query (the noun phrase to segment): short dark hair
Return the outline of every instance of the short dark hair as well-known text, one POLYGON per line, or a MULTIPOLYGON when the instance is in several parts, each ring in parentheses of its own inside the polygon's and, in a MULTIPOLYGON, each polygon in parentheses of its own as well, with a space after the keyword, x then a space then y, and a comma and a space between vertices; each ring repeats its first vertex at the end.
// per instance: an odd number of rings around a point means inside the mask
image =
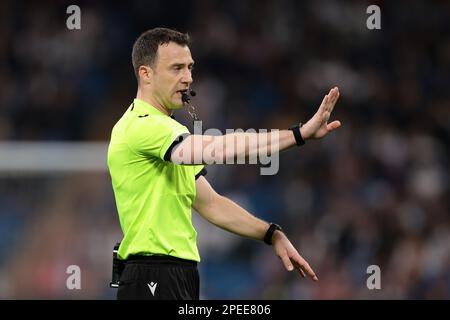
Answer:
POLYGON ((139 81, 139 73, 138 71, 140 66, 145 65, 153 67, 156 60, 159 46, 163 44, 167 44, 173 42, 183 46, 188 46, 190 43, 190 38, 188 34, 182 33, 176 30, 165 28, 155 28, 146 31, 140 35, 133 45, 132 54, 132 62, 136 77, 139 81))

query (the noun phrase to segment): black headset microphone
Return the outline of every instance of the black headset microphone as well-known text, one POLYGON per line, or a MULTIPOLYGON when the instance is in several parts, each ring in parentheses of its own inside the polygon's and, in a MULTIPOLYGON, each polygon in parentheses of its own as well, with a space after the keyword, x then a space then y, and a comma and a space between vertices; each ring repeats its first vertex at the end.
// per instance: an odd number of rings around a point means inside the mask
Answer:
POLYGON ((201 125, 201 121, 198 117, 194 106, 190 104, 191 97, 192 97, 196 96, 196 92, 191 88, 188 89, 189 95, 185 92, 182 92, 182 100, 185 105, 187 108, 188 112, 192 118, 192 119, 194 123, 194 127, 200 125, 201 125))
POLYGON ((196 97, 196 92, 191 88, 189 88, 189 96, 186 92, 182 92, 182 101, 187 104, 191 103, 190 102, 190 98, 191 100, 190 96, 194 97, 195 95, 196 97))

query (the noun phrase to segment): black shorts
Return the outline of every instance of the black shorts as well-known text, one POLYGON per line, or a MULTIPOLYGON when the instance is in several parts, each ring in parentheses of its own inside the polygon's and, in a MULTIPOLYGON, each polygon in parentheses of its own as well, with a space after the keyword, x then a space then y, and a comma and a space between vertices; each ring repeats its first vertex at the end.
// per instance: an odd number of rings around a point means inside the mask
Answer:
POLYGON ((136 299, 161 300, 199 300, 199 276, 197 266, 197 262, 168 256, 130 256, 126 263, 120 278, 117 296, 117 300, 136 299))

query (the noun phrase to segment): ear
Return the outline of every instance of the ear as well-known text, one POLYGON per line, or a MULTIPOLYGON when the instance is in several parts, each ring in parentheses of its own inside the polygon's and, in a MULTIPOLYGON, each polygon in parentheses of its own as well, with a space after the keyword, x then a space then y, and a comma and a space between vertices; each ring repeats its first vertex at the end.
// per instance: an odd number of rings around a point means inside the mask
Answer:
POLYGON ((140 82, 141 83, 145 84, 149 84, 152 82, 153 78, 153 70, 148 66, 142 65, 140 66, 139 67, 138 71, 140 82))

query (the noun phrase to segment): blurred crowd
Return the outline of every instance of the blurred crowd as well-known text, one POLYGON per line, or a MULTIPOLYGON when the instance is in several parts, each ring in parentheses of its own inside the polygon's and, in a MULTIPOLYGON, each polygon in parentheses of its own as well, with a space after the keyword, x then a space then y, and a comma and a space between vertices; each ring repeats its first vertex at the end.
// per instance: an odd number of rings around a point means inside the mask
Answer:
MULTIPOLYGON (((119 2, 121 3, 80 1, 81 30, 66 29, 68 1, 1 1, 0 6, 0 141, 108 141, 112 127, 136 95, 136 84, 131 63, 131 46, 141 32, 156 26, 175 28, 192 36, 191 50, 195 61, 194 85, 197 95, 193 100, 205 127, 224 130, 228 128, 284 128, 311 117, 330 88, 337 85, 342 93, 332 117, 342 122, 342 128, 322 140, 307 142, 305 146, 280 154, 280 171, 275 176, 261 176, 257 165, 209 166, 207 179, 219 193, 229 197, 257 216, 281 224, 296 247, 317 273, 320 282, 313 283, 286 271, 269 246, 225 232, 193 214, 202 261, 199 266, 202 299, 450 299, 450 207, 449 176, 450 84, 450 3, 419 1, 255 1, 151 1, 119 2), (381 30, 368 30, 366 7, 376 3, 381 9, 381 30), (379 265, 381 273, 381 290, 369 290, 367 267, 379 265)), ((113 299, 116 289, 110 289, 112 246, 122 238, 109 176, 106 171, 94 174, 80 173, 0 177, 0 298, 62 298, 113 299), (68 265, 80 265, 83 289, 68 291, 66 270, 68 265)), ((178 111, 175 116, 192 129, 186 111, 178 111)))

